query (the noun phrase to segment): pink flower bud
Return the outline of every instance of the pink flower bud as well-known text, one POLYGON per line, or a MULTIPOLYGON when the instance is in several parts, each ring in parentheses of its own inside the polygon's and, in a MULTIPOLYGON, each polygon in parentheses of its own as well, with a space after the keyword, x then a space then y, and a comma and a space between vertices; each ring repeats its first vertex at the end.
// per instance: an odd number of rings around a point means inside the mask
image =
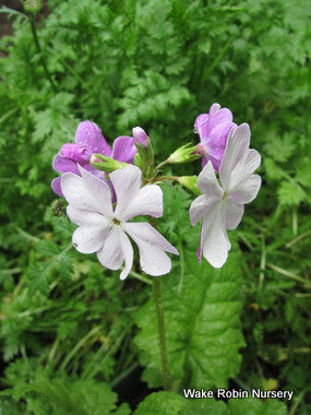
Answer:
POLYGON ((132 133, 134 138, 134 142, 137 143, 141 144, 142 146, 146 147, 148 143, 148 137, 145 131, 140 127, 136 127, 132 129, 132 133))

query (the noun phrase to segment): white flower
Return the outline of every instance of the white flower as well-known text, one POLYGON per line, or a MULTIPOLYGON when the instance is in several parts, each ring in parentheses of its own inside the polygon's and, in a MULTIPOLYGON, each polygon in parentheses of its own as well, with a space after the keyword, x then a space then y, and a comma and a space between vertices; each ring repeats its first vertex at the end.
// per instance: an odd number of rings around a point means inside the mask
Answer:
POLYGON ((80 253, 97 253, 98 260, 106 267, 112 270, 118 270, 124 261, 125 266, 119 278, 125 279, 131 270, 133 262, 133 249, 128 234, 138 246, 140 257, 140 264, 143 271, 153 276, 163 275, 171 271, 171 261, 166 252, 178 255, 178 251, 158 232, 148 222, 127 222, 134 217, 141 215, 149 215, 155 217, 163 216, 163 197, 161 188, 154 184, 141 187, 141 170, 135 166, 131 166, 114 171, 109 176, 116 194, 117 202, 115 208, 113 207, 111 191, 107 183, 79 166, 81 177, 72 173, 63 174, 61 180, 61 186, 64 196, 69 203, 67 213, 72 222, 80 226, 74 232, 72 240, 75 247, 80 253))
POLYGON ((240 222, 244 212, 244 204, 251 202, 256 196, 261 185, 261 180, 260 176, 252 174, 259 166, 261 162, 261 158, 257 150, 249 149, 250 139, 250 130, 248 124, 244 123, 238 127, 233 128, 229 136, 224 156, 219 171, 220 180, 222 187, 218 183, 213 165, 210 161, 199 174, 197 184, 203 194, 193 201, 190 208, 190 220, 193 226, 203 217, 200 246, 199 249, 210 264, 217 268, 221 267, 226 261, 231 245, 227 235, 227 229, 231 230, 236 228, 240 222))

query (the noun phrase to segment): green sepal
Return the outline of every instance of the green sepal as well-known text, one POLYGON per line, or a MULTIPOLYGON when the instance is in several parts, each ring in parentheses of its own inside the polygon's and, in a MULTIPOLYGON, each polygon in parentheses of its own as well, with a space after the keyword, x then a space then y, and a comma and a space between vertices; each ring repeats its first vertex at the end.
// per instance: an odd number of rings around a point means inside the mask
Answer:
POLYGON ((191 162, 200 158, 201 158, 201 155, 197 154, 196 153, 197 149, 197 145, 194 146, 189 143, 179 148, 167 158, 167 163, 171 164, 175 164, 191 162))
POLYGON ((183 186, 188 189, 196 195, 200 195, 201 193, 197 185, 197 176, 193 175, 195 176, 183 176, 178 178, 178 182, 183 186))
POLYGON ((139 143, 136 143, 137 152, 134 157, 134 165, 138 167, 143 171, 144 177, 152 177, 154 169, 154 153, 150 140, 148 140, 148 143, 146 147, 145 147, 139 143))
POLYGON ((125 167, 130 166, 130 164, 123 162, 121 162, 107 156, 100 154, 93 154, 91 158, 91 165, 95 168, 109 173, 114 171, 118 169, 121 169, 125 167))

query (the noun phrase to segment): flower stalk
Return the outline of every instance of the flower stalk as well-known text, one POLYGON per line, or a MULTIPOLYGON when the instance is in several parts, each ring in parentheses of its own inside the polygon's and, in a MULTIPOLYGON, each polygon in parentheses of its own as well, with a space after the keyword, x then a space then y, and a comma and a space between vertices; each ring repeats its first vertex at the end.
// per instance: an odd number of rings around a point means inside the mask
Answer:
POLYGON ((157 316, 158 324, 158 336, 160 352, 161 363, 161 367, 163 386, 164 390, 170 391, 171 387, 171 377, 169 369, 167 349, 166 340, 166 335, 165 322, 162 302, 161 287, 161 283, 160 278, 153 278, 153 286, 154 298, 157 316))

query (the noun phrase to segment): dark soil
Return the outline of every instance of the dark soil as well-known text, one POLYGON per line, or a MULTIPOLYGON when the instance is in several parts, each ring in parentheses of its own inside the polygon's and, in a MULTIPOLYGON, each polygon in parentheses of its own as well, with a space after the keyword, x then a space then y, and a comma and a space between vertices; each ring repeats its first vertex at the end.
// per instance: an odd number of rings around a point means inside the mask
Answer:
MULTIPOLYGON (((8 35, 12 34, 12 23, 9 17, 6 13, 0 13, 0 38, 6 35, 8 35)), ((6 1, 0 1, 0 5, 8 7, 15 10, 22 11, 23 8, 21 3, 17 0, 8 0, 6 1)))
MULTIPOLYGON (((11 35, 13 33, 12 22, 12 18, 9 17, 7 13, 0 13, 0 38, 7 35, 11 35)), ((17 11, 23 12, 23 6, 21 1, 17 0, 0 0, 0 6, 4 6, 17 11)), ((43 7, 40 13, 38 14, 37 19, 40 20, 40 18, 45 17, 48 15, 49 11, 48 12, 47 0, 43 0, 43 7)))

